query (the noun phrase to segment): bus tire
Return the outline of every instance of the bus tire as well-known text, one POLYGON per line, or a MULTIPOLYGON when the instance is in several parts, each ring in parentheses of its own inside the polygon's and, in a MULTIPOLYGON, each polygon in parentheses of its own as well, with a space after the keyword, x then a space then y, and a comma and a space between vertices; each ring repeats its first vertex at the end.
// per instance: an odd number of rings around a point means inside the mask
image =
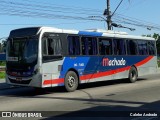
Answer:
POLYGON ((129 78, 128 76, 129 80, 127 80, 131 83, 133 83, 137 81, 138 73, 135 67, 131 67, 131 68, 129 72, 129 78))
POLYGON ((65 88, 67 92, 71 92, 75 91, 78 87, 78 77, 76 73, 72 71, 70 71, 66 74, 65 79, 65 88))

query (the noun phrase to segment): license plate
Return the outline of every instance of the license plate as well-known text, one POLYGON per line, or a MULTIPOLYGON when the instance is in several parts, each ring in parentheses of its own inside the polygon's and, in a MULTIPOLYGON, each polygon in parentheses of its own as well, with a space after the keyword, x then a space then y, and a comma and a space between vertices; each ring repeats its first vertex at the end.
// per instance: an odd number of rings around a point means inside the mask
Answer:
POLYGON ((22 81, 22 78, 16 78, 16 81, 22 81))

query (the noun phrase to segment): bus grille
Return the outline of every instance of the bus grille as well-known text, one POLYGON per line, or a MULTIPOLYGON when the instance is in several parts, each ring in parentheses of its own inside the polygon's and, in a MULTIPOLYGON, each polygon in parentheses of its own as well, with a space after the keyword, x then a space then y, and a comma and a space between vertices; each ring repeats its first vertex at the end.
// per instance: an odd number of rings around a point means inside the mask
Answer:
POLYGON ((29 84, 31 82, 31 78, 30 80, 26 80, 18 81, 14 79, 9 78, 9 79, 11 83, 22 84, 29 84))

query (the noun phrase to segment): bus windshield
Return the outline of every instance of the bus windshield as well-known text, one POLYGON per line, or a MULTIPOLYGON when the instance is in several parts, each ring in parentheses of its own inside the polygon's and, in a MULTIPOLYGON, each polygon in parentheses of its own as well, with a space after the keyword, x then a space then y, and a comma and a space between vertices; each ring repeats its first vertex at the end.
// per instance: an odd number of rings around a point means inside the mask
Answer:
POLYGON ((16 62, 21 63, 32 63, 36 61, 37 60, 38 52, 38 40, 34 38, 17 38, 13 39, 9 39, 8 42, 8 61, 16 62))

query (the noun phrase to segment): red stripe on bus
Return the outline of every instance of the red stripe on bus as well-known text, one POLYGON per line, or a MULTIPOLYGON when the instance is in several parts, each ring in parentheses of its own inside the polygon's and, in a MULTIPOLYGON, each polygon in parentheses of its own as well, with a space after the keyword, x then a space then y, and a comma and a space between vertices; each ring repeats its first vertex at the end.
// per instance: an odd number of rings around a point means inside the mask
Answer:
POLYGON ((43 85, 55 84, 59 84, 64 83, 64 79, 62 78, 58 78, 60 79, 47 80, 46 79, 43 83, 43 85))
POLYGON ((80 80, 84 80, 97 78, 111 75, 125 71, 130 69, 130 66, 128 66, 126 67, 113 70, 111 70, 103 72, 97 73, 86 75, 80 77, 80 80))
POLYGON ((45 85, 52 84, 52 80, 44 80, 43 85, 45 85))
POLYGON ((154 56, 150 56, 145 59, 135 64, 136 67, 140 66, 146 63, 152 59, 153 57, 154 56))

